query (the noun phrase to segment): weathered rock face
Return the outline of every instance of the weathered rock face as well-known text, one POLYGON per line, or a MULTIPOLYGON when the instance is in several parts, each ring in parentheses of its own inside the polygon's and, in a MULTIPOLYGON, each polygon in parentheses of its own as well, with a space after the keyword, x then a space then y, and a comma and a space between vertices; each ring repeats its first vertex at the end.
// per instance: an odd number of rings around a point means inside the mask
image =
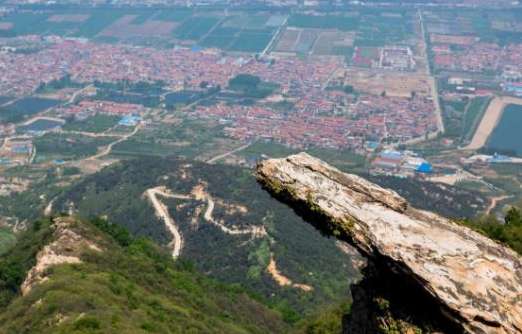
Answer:
POLYGON ((463 226, 458 225, 435 214, 408 207, 407 201, 394 192, 380 187, 354 175, 346 174, 307 154, 302 153, 282 159, 272 159, 261 162, 255 171, 258 181, 275 196, 291 205, 299 212, 312 216, 316 225, 341 239, 347 240, 379 268, 384 268, 411 285, 413 297, 417 294, 436 307, 443 317, 462 331, 469 333, 522 333, 522 258, 509 249, 463 226))
POLYGON ((50 267, 61 264, 68 264, 81 263, 80 254, 83 249, 88 248, 97 251, 101 251, 101 248, 94 242, 87 239, 72 228, 70 227, 75 224, 75 220, 70 217, 56 217, 53 222, 53 242, 44 246, 42 250, 37 253, 36 260, 36 265, 30 269, 24 281, 21 286, 21 291, 23 295, 29 293, 32 287, 47 280, 47 272, 50 267))

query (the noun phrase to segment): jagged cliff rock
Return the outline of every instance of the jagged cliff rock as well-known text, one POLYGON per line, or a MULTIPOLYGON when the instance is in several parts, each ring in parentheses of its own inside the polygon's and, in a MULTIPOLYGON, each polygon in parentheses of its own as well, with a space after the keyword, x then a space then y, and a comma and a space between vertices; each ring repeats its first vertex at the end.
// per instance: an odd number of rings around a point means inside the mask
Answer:
MULTIPOLYGON (((522 333, 522 258, 511 250, 467 228, 434 214, 409 207, 407 201, 394 192, 380 187, 354 175, 346 174, 307 154, 301 153, 281 159, 272 159, 261 162, 256 168, 256 176, 259 182, 276 197, 286 202, 321 229, 351 243, 369 260, 371 277, 381 277, 373 282, 384 282, 389 274, 388 286, 397 283, 397 291, 402 291, 405 304, 441 323, 446 322, 438 328, 447 332, 485 333, 522 333)), ((364 301, 368 297, 355 294, 354 299, 354 309, 358 298, 364 301)))
POLYGON ((93 241, 87 239, 72 228, 70 227, 77 222, 70 217, 58 217, 54 219, 52 227, 54 242, 44 246, 42 250, 37 254, 35 266, 29 270, 25 279, 21 286, 21 291, 23 295, 29 293, 33 286, 47 280, 47 272, 50 267, 61 264, 66 264, 81 263, 80 254, 83 249, 88 248, 97 251, 101 251, 101 248, 93 241))

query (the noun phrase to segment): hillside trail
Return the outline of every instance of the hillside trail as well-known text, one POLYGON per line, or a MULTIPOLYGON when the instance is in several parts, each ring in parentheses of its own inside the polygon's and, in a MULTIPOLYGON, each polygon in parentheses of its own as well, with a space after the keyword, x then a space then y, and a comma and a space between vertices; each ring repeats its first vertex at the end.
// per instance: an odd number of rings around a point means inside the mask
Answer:
MULTIPOLYGON (((157 216, 161 218, 172 235, 173 239, 169 244, 172 249, 172 254, 173 258, 179 257, 183 244, 183 240, 175 221, 173 220, 168 211, 168 207, 158 199, 158 195, 163 197, 184 200, 188 200, 207 201, 207 206, 203 216, 204 220, 217 227, 224 233, 230 235, 246 235, 250 234, 252 238, 266 238, 268 235, 264 226, 254 226, 241 229, 228 227, 221 221, 215 219, 213 215, 215 207, 215 202, 211 195, 206 191, 204 185, 200 184, 193 188, 190 194, 184 194, 174 193, 164 186, 159 186, 146 190, 146 195, 153 205, 157 216)), ((269 263, 266 270, 280 286, 287 286, 309 292, 313 290, 312 286, 304 284, 295 283, 279 271, 273 253, 271 253, 269 263)))
POLYGON ((233 235, 244 235, 249 234, 254 238, 261 238, 267 235, 264 226, 254 226, 242 229, 228 227, 221 222, 214 219, 213 214, 215 207, 215 202, 211 196, 205 191, 203 185, 198 185, 192 190, 191 194, 178 194, 171 191, 164 186, 159 186, 147 189, 145 194, 152 204, 158 217, 162 219, 173 238, 172 242, 169 245, 173 248, 172 255, 175 259, 180 256, 183 242, 182 236, 175 221, 170 215, 168 211, 168 207, 158 198, 158 195, 168 198, 172 198, 184 200, 195 200, 207 202, 207 208, 203 216, 204 220, 217 227, 226 234, 233 235))
POLYGON ((502 196, 492 197, 489 205, 485 212, 488 215, 495 209, 500 201, 501 201, 509 198, 513 196, 506 195, 502 196))
POLYGON ((267 272, 271 275, 278 285, 283 286, 289 286, 295 288, 300 289, 306 292, 312 291, 313 287, 309 285, 305 284, 294 283, 291 279, 285 276, 278 270, 276 262, 272 253, 270 255, 270 261, 267 267, 267 272))
POLYGON ((237 148, 224 153, 216 156, 206 161, 208 164, 212 164, 219 160, 243 150, 247 148, 251 145, 251 143, 247 143, 247 144, 241 146, 237 148))
POLYGON ((96 154, 85 159, 84 160, 88 161, 92 160, 96 160, 100 158, 108 155, 111 153, 112 149, 115 145, 127 140, 136 134, 142 126, 141 124, 138 124, 131 133, 122 136, 122 137, 106 146, 102 151, 96 154))
POLYGON ((172 257, 175 258, 179 257, 180 255, 183 244, 182 236, 178 229, 177 225, 170 215, 167 207, 156 197, 159 195, 166 195, 167 197, 171 197, 171 194, 161 187, 157 187, 146 190, 146 195, 153 205, 157 215, 165 224, 170 233, 172 234, 173 238, 169 245, 172 249, 172 257))

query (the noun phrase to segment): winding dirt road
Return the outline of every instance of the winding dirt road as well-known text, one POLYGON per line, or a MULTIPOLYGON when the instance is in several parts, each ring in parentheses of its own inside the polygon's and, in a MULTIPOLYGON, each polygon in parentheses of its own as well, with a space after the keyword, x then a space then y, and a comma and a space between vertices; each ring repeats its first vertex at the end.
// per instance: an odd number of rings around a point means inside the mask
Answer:
POLYGON ((141 123, 134 128, 134 130, 130 133, 122 136, 122 137, 106 146, 102 151, 96 154, 85 159, 83 160, 95 160, 105 156, 109 154, 112 150, 113 146, 126 140, 135 135, 141 127, 141 123))
POLYGON ((208 222, 212 224, 221 229, 225 233, 231 235, 238 235, 251 234, 253 238, 258 238, 266 236, 266 231, 264 226, 253 226, 249 228, 240 229, 234 228, 230 228, 226 226, 220 222, 215 220, 212 214, 215 207, 215 203, 210 194, 205 193, 204 197, 207 201, 207 208, 204 214, 204 219, 208 222))
POLYGON ((513 196, 506 195, 504 196, 502 196, 492 197, 489 205, 487 209, 486 210, 486 214, 489 215, 497 206, 500 201, 501 201, 509 198, 513 196))
POLYGON ((305 284, 295 283, 292 280, 285 276, 278 270, 276 262, 272 253, 270 259, 269 265, 267 267, 267 271, 272 277, 278 285, 283 286, 289 286, 295 288, 300 289, 306 292, 312 291, 313 287, 309 285, 305 284))
POLYGON ((169 245, 172 249, 172 257, 175 258, 179 257, 181 252, 183 241, 181 234, 178 229, 176 224, 168 212, 168 208, 156 197, 159 195, 167 197, 171 197, 174 196, 163 187, 157 187, 146 190, 146 195, 153 205, 154 208, 158 217, 163 220, 167 228, 172 235, 173 239, 169 245))
MULTIPOLYGON (((168 211, 168 207, 158 199, 158 195, 168 198, 172 198, 184 200, 207 201, 207 207, 203 215, 204 220, 217 227, 226 234, 233 235, 245 235, 249 234, 254 238, 263 238, 268 236, 264 226, 255 226, 241 229, 228 227, 213 217, 213 212, 215 208, 215 202, 211 195, 206 192, 203 185, 199 185, 194 188, 190 194, 178 194, 171 191, 164 186, 159 186, 146 190, 145 194, 152 204, 158 217, 161 218, 172 235, 173 239, 169 244, 172 249, 172 254, 173 258, 179 257, 183 244, 183 239, 174 220, 173 220, 168 211)), ((278 269, 273 255, 271 252, 270 262, 267 267, 266 270, 280 286, 287 286, 308 292, 313 290, 312 286, 304 284, 295 283, 290 279, 282 274, 278 269)), ((199 211, 196 211, 196 215, 199 215, 199 211)))

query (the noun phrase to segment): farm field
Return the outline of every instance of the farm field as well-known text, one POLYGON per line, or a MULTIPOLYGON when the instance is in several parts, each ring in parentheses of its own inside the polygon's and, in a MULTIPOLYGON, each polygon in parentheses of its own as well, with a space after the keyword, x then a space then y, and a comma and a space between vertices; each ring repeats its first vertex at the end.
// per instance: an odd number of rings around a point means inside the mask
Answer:
POLYGON ((434 34, 442 34, 459 35, 476 36, 484 41, 496 43, 503 45, 522 42, 522 30, 520 27, 520 17, 522 17, 522 10, 518 9, 507 10, 499 10, 472 9, 464 11, 434 10, 424 11, 423 13, 427 23, 428 32, 434 34))
POLYGON ((16 101, 11 104, 0 108, 0 120, 4 122, 8 122, 13 123, 19 122, 32 115, 36 114, 59 104, 61 101, 52 99, 48 99, 35 97, 28 97, 16 101))
POLYGON ((203 37, 219 22, 219 18, 210 16, 193 16, 188 19, 181 24, 174 32, 174 37, 181 39, 194 40, 198 40, 203 37))
POLYGON ((136 23, 136 20, 141 17, 135 15, 125 15, 100 32, 99 37, 105 37, 123 39, 134 37, 145 37, 168 36, 174 29, 178 25, 175 22, 150 20, 143 22, 136 23))
POLYGON ((201 41, 201 45, 205 47, 215 47, 230 51, 249 52, 260 52, 264 50, 274 35, 277 27, 275 24, 284 22, 285 17, 264 15, 238 15, 227 18, 216 27, 201 41))
POLYGON ((58 159, 67 160, 72 160, 84 158, 91 156, 97 153, 99 148, 112 142, 116 139, 109 137, 98 137, 96 138, 79 135, 72 135, 50 133, 36 138, 34 142, 37 153, 36 159, 38 162, 47 161, 58 159))
POLYGON ((292 28, 287 28, 282 34, 276 46, 275 51, 280 52, 293 52, 297 40, 301 31, 300 29, 292 28))
POLYGON ((289 18, 288 25, 293 27, 304 28, 331 29, 338 29, 344 31, 350 31, 357 30, 360 22, 360 18, 356 16, 336 15, 316 15, 294 14, 289 18))
POLYGON ((16 12, 0 18, 0 37, 7 37, 31 34, 43 35, 48 34, 92 38, 98 38, 104 41, 111 40, 129 39, 135 37, 177 37, 183 39, 199 39, 204 35, 220 20, 221 16, 216 14, 198 13, 188 9, 166 9, 98 8, 73 11, 56 9, 44 11, 32 11, 16 12))
POLYGON ((354 90, 375 95, 380 95, 384 90, 387 96, 404 97, 410 97, 414 91, 416 95, 425 96, 429 96, 431 92, 427 76, 419 74, 415 75, 395 72, 381 72, 361 69, 349 68, 341 75, 346 78, 344 85, 348 85, 353 86, 354 90))
POLYGON ((374 14, 361 17, 361 20, 354 44, 357 46, 366 47, 380 47, 391 44, 395 44, 408 42, 409 39, 415 38, 414 27, 415 17, 413 13, 391 15, 384 12, 374 14))
POLYGON ((353 50, 353 45, 355 33, 336 30, 315 29, 309 28, 304 29, 302 28, 288 27, 282 34, 275 48, 275 52, 286 52, 304 54, 311 54, 321 56, 344 56, 350 58, 353 50))
POLYGON ((497 151, 499 153, 522 156, 522 142, 520 139, 520 130, 522 127, 522 105, 509 104, 504 110, 498 125, 494 130, 486 145, 487 150, 492 152, 497 151))
MULTIPOLYGON (((406 42, 415 37, 415 33, 414 24, 416 17, 414 12, 406 12, 396 11, 392 12, 380 10, 366 10, 358 13, 319 15, 294 14, 288 19, 288 27, 304 29, 316 29, 345 32, 352 32, 352 35, 344 36, 337 34, 330 33, 323 36, 326 40, 331 39, 344 41, 342 46, 381 47, 389 44, 402 43, 406 42)), ((346 50, 341 51, 337 50, 337 53, 344 54, 346 50)), ((323 48, 327 43, 323 41, 321 44, 323 48)), ((330 51, 326 54, 335 54, 335 52, 330 51)), ((322 52, 318 51, 318 55, 322 52)))
POLYGON ((7 103, 13 99, 12 97, 4 96, 0 96, 0 105, 6 104, 7 103))
POLYGON ((322 31, 319 35, 314 47, 313 52, 314 55, 336 55, 349 56, 353 50, 353 46, 354 42, 355 34, 350 32, 330 31, 322 31))
POLYGON ((27 132, 34 132, 45 131, 53 129, 62 126, 62 122, 54 121, 55 120, 41 119, 37 119, 37 120, 31 123, 24 126, 18 127, 16 131, 24 133, 27 132))
POLYGON ((66 124, 63 129, 67 131, 74 131, 89 132, 98 133, 103 132, 115 126, 119 122, 120 117, 111 115, 97 114, 84 120, 78 121, 74 121, 66 124))

